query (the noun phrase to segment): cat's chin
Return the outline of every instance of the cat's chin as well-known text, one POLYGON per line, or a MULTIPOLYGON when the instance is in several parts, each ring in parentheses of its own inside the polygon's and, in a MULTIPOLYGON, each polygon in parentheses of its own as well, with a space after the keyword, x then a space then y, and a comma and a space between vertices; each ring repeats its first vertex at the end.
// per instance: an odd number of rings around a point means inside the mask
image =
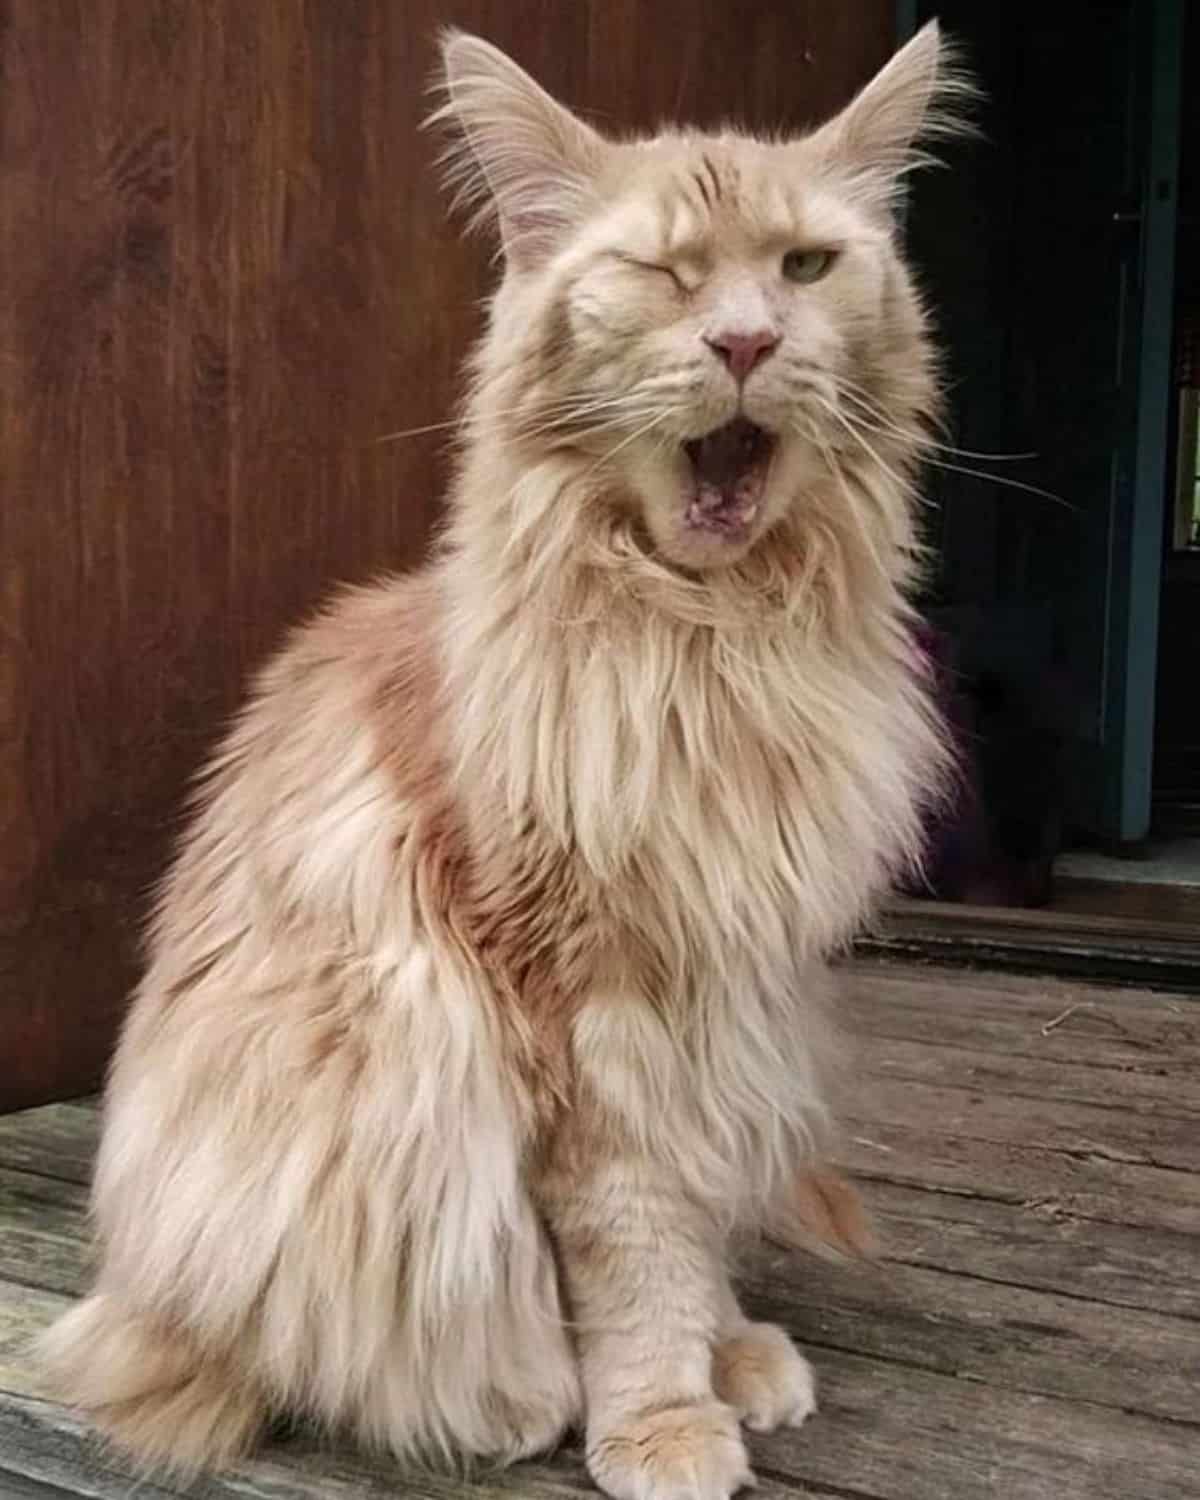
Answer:
POLYGON ((763 508, 759 507, 751 521, 743 527, 712 530, 689 525, 686 516, 674 515, 669 523, 645 526, 642 537, 643 547, 674 567, 690 572, 710 572, 733 566, 753 550, 770 528, 770 523, 765 517, 763 508))

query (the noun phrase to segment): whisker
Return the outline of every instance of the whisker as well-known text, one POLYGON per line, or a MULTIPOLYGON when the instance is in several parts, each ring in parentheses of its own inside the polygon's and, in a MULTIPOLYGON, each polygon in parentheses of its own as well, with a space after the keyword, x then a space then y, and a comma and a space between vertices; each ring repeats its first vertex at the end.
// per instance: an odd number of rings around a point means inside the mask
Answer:
MULTIPOLYGON (((1078 513, 1079 508, 1060 495, 1033 484, 955 463, 926 454, 923 460, 930 466, 1046 499, 1073 513, 1078 513)), ((875 451, 866 441, 861 429, 863 425, 883 436, 902 436, 901 429, 895 428, 890 431, 886 428, 865 424, 861 418, 852 426, 849 418, 826 403, 822 403, 832 416, 856 436, 870 455, 895 477, 894 471, 888 469, 875 451)), ((933 444, 939 448, 945 446, 933 444)))
MULTIPOLYGON (((534 414, 549 419, 531 432, 537 435, 558 426, 598 413, 608 411, 622 412, 633 418, 640 416, 644 410, 642 403, 627 396, 597 398, 581 404, 576 398, 564 398, 539 404, 534 414)), ((416 436, 457 429, 492 436, 503 435, 487 432, 488 424, 510 418, 521 418, 525 408, 515 408, 505 411, 489 413, 485 416, 467 416, 396 431, 371 440, 373 445, 393 442, 416 436)), ((521 428, 519 436, 532 435, 521 428)))
POLYGON ((606 464, 621 451, 638 438, 649 432, 663 421, 671 414, 670 409, 662 409, 652 419, 628 435, 619 443, 609 450, 588 469, 582 477, 586 479, 599 468, 606 464))
POLYGON ((994 462, 1007 462, 1030 461, 1038 459, 1041 455, 1037 450, 1011 453, 994 453, 977 450, 971 450, 952 445, 940 444, 930 439, 921 438, 921 448, 932 448, 959 456, 994 462))
POLYGON ((901 429, 893 413, 885 409, 877 399, 861 385, 844 375, 834 375, 832 381, 838 396, 847 396, 855 399, 877 418, 886 422, 909 440, 915 435, 922 439, 931 438, 931 431, 936 431, 944 435, 950 435, 947 418, 938 411, 920 410, 912 414, 912 429, 901 429))
POLYGON ((1024 492, 1046 499, 1075 514, 1080 513, 1080 507, 1067 500, 1062 496, 1038 486, 999 475, 934 458, 928 458, 927 461, 931 466, 977 479, 981 481, 1024 492))
MULTIPOLYGON (((622 410, 602 421, 589 422, 583 435, 590 437, 601 434, 615 428, 626 426, 631 421, 636 422, 646 415, 644 408, 634 405, 628 411, 622 410)), ((537 427, 522 429, 511 436, 512 440, 520 439, 528 441, 564 430, 568 419, 564 417, 558 417, 537 427)), ((660 415, 669 415, 668 411, 664 410, 660 415)))
POLYGON ((378 445, 397 441, 412 437, 460 427, 462 423, 461 419, 453 419, 392 432, 375 438, 371 440, 372 445, 378 445))
POLYGON ((832 404, 818 398, 826 411, 832 416, 867 453, 884 472, 888 474, 901 489, 920 498, 913 480, 902 475, 884 461, 872 445, 868 443, 858 425, 852 425, 849 419, 832 404))
POLYGON ((908 433, 892 421, 882 407, 868 397, 862 389, 842 377, 837 381, 839 393, 865 409, 868 415, 874 417, 898 437, 915 440, 922 450, 933 449, 963 457, 995 462, 1010 462, 1035 460, 1041 455, 1036 451, 1005 453, 997 453, 961 448, 956 445, 940 443, 926 432, 922 431, 908 433))

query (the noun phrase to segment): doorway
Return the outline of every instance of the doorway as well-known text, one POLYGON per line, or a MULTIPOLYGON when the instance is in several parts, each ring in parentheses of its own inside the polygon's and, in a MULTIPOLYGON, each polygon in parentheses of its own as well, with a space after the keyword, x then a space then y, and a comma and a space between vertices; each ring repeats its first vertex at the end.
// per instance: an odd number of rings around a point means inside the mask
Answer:
POLYGON ((935 14, 961 43, 983 88, 979 138, 951 148, 950 171, 926 174, 915 187, 906 232, 946 349, 949 435, 930 472, 936 570, 925 605, 954 720, 962 734, 975 801, 934 858, 925 896, 982 906, 1200 924, 1200 692, 1200 550, 1179 546, 1177 448, 1190 434, 1178 389, 1194 344, 1180 345, 1185 310, 1195 307, 1194 207, 1198 129, 1185 130, 1180 98, 1181 56, 1200 28, 1193 8, 1186 44, 1181 0, 1066 0, 1054 6, 986 7, 948 0, 900 6, 901 34, 935 14), (1176 286, 1177 235, 1183 275, 1176 286))

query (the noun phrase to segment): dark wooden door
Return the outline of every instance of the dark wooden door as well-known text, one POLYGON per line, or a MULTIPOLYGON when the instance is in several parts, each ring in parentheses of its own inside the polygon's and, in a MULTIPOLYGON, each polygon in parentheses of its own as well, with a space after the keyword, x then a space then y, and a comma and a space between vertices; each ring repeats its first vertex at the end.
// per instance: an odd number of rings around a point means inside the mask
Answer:
POLYGON ((333 581, 416 563, 435 519, 446 464, 438 434, 382 443, 385 433, 445 420, 488 272, 485 250, 462 244, 448 225, 430 166, 437 146, 419 132, 437 25, 450 21, 488 35, 596 121, 649 126, 666 115, 795 125, 835 107, 891 50, 891 5, 699 0, 10 0, 0 6, 0 1108, 71 1094, 96 1083, 137 965, 137 933, 176 825, 181 791, 241 690, 248 669, 333 581))

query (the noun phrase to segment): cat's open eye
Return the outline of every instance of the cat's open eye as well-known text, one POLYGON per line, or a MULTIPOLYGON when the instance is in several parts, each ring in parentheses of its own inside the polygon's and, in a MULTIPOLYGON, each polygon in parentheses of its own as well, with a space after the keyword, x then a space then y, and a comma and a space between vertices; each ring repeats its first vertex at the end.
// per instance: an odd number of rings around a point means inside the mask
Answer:
POLYGON ((824 277, 832 267, 836 259, 836 252, 829 249, 816 249, 808 250, 794 249, 785 253, 782 260, 782 272, 785 278, 795 283, 812 283, 824 277))

